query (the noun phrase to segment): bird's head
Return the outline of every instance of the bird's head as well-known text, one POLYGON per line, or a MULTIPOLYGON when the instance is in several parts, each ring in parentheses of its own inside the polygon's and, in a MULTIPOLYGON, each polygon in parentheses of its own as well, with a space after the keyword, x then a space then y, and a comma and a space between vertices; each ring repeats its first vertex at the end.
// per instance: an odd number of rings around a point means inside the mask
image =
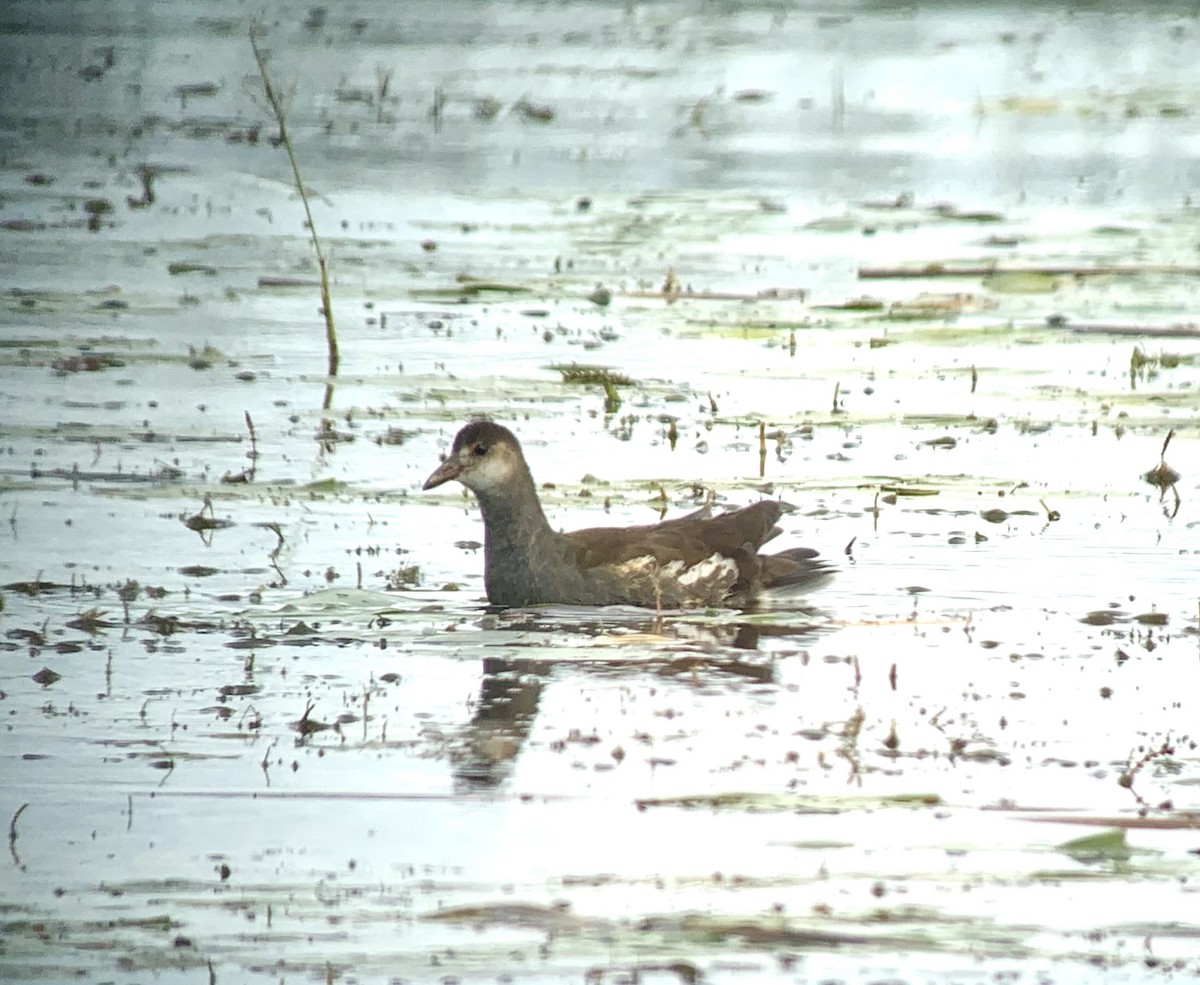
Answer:
POLYGON ((527 472, 519 442, 507 428, 486 419, 468 423, 456 435, 450 454, 424 483, 423 489, 428 490, 452 480, 457 480, 477 494, 488 494, 510 486, 516 478, 527 472))

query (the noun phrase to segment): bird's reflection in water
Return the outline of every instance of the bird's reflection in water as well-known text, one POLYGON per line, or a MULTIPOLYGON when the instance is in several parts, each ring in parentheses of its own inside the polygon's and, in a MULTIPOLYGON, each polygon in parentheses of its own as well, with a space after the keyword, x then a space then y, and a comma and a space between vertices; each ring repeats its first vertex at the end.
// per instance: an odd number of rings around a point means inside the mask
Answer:
POLYGON ((463 739, 454 756, 454 777, 456 785, 477 789, 495 787, 507 778, 511 764, 523 745, 533 724, 543 687, 553 665, 548 661, 487 657, 483 662, 479 698, 463 739))
MULTIPOLYGON (((759 683, 771 683, 775 678, 775 654, 755 660, 739 657, 728 651, 757 652, 768 639, 787 638, 790 643, 805 644, 822 632, 827 617, 817 610, 789 611, 787 624, 685 622, 644 616, 615 621, 596 616, 596 609, 581 617, 580 611, 559 608, 543 610, 507 610, 487 616, 492 627, 516 633, 570 633, 576 636, 597 637, 619 633, 621 656, 602 656, 612 650, 599 650, 596 659, 580 660, 577 655, 570 661, 572 670, 583 674, 646 673, 670 678, 686 674, 725 675, 759 683), (643 635, 650 652, 641 649, 634 660, 627 654, 643 635)), ((452 753, 455 787, 475 791, 495 788, 505 781, 532 728, 545 687, 558 661, 491 656, 484 658, 479 694, 473 713, 452 753)))

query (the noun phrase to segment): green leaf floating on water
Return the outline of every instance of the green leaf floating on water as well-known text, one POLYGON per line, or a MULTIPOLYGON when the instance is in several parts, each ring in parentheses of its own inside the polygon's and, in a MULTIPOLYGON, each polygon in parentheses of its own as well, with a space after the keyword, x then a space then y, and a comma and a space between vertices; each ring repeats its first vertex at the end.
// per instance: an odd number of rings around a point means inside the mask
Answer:
POLYGON ((1056 848, 1079 861, 1126 860, 1133 854, 1127 843, 1127 834, 1125 828, 1113 828, 1094 835, 1085 836, 1062 843, 1056 848))
POLYGON ((1033 294, 1050 293, 1056 290, 1058 285, 1057 279, 1052 274, 1033 271, 998 271, 986 277, 983 282, 984 286, 992 292, 1006 294, 1033 294))
POLYGON ((336 493, 350 488, 347 482, 333 478, 327 478, 308 483, 301 487, 303 490, 312 493, 336 493))

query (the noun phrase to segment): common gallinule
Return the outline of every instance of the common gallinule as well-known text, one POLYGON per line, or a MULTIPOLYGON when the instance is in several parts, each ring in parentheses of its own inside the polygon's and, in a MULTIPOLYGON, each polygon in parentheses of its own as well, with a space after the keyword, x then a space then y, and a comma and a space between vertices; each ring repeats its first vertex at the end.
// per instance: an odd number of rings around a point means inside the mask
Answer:
POLYGON ((785 508, 779 501, 767 500, 715 516, 708 507, 679 518, 645 526, 591 528, 565 533, 555 531, 548 523, 519 442, 509 429, 485 419, 466 424, 456 435, 449 457, 424 482, 425 491, 456 479, 473 492, 480 503, 485 529, 485 584, 489 602, 500 607, 550 603, 597 606, 615 604, 660 608, 710 606, 747 607, 766 590, 787 587, 796 592, 831 573, 833 568, 805 547, 767 555, 757 553, 762 545, 781 532, 776 523, 785 508))

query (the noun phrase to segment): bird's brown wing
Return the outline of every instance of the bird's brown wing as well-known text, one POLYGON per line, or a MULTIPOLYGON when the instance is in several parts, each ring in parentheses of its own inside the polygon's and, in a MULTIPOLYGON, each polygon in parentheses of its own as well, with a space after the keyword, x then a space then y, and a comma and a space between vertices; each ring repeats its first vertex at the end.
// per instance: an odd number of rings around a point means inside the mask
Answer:
POLYGON ((739 585, 752 581, 757 575, 757 552, 760 546, 781 532, 775 524, 784 508, 780 502, 765 500, 747 507, 713 517, 703 510, 683 517, 657 524, 624 528, 589 528, 569 533, 564 536, 574 550, 577 563, 584 568, 615 565, 637 558, 650 556, 663 565, 678 561, 688 568, 718 554, 736 561, 740 572, 739 585))

